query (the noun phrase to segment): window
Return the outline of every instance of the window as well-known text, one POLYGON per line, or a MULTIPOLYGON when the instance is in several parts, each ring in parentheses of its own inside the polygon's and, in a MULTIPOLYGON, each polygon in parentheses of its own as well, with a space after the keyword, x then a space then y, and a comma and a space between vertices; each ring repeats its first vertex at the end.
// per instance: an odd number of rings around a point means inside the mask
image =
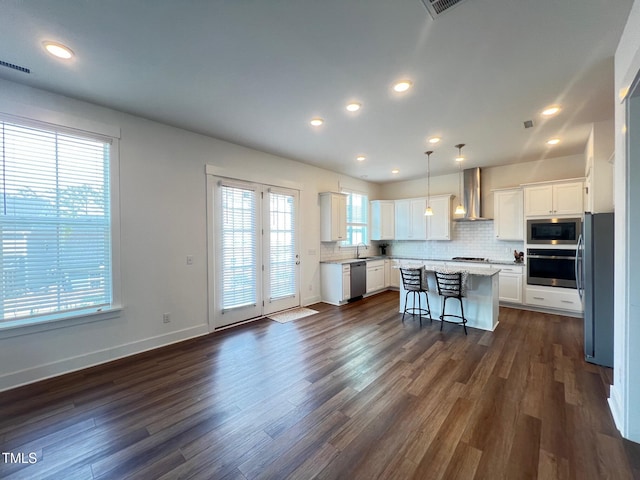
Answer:
POLYGON ((2 272, 0 287, 0 327, 9 322, 23 324, 51 318, 63 318, 106 309, 113 304, 112 228, 110 188, 111 140, 47 126, 0 119, 0 267, 2 272))
POLYGON ((368 196, 353 192, 343 192, 347 194, 347 214, 346 218, 347 224, 347 239, 343 244, 356 246, 361 243, 367 244, 369 239, 368 236, 368 196))

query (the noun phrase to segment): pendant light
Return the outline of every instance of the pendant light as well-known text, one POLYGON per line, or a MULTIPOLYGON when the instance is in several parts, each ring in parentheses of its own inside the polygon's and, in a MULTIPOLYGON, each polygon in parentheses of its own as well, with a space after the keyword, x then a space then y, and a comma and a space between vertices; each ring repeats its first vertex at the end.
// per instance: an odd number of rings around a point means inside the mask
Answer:
POLYGON ((465 159, 462 155, 461 150, 466 144, 459 144, 454 147, 458 149, 458 155, 456 158, 456 162, 458 162, 459 170, 459 194, 458 198, 459 202, 455 210, 455 215, 463 215, 466 213, 465 209, 463 205, 462 194, 462 161, 465 159))
POLYGON ((426 152, 425 152, 427 156, 427 204, 426 209, 424 215, 427 216, 432 216, 433 214, 432 207, 431 209, 430 202, 430 155, 434 152, 432 151, 428 151, 426 152))

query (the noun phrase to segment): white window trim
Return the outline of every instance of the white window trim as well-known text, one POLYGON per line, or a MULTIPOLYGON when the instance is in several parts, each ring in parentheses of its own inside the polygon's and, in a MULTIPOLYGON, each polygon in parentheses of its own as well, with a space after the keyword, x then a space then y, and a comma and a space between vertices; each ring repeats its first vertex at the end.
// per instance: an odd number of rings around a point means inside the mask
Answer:
POLYGON ((89 121, 33 107, 29 112, 34 114, 34 118, 27 118, 23 116, 0 112, 0 119, 10 122, 14 122, 22 125, 55 130, 59 132, 64 132, 87 137, 92 137, 111 143, 110 154, 110 195, 112 266, 112 303, 109 307, 85 309, 39 316, 16 320, 0 321, 0 339, 35 333, 87 323, 119 317, 123 309, 121 293, 121 275, 120 266, 121 252, 120 239, 121 235, 120 222, 120 196, 119 181, 120 177, 119 146, 120 128, 89 121), (52 117, 60 123, 52 123, 52 117))
MULTIPOLYGON (((349 225, 361 225, 366 227, 366 242, 363 243, 367 246, 371 246, 370 219, 370 213, 368 204, 369 202, 369 195, 367 192, 361 191, 354 189, 345 188, 343 187, 340 192, 347 195, 351 194, 355 194, 366 197, 366 201, 367 205, 365 206, 366 210, 367 221, 364 223, 347 223, 347 229, 349 225)), ((356 247, 357 244, 348 243, 345 239, 342 243, 342 246, 346 248, 352 247, 356 247)))

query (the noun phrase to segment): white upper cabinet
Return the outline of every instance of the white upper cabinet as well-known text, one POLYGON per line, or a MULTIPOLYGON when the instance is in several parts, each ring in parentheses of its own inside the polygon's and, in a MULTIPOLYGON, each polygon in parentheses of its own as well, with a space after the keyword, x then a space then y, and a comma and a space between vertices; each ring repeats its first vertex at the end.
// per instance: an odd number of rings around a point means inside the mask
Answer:
POLYGON ((528 185, 524 186, 524 212, 525 216, 556 216, 583 215, 583 207, 584 190, 582 181, 570 181, 568 182, 528 185))
POLYGON ((332 192, 324 192, 320 194, 321 220, 321 242, 334 242, 346 240, 346 200, 347 196, 343 194, 332 192))
POLYGON ((371 210, 371 240, 393 240, 395 237, 395 202, 392 200, 375 200, 370 202, 371 210))
POLYGON ((522 189, 518 188, 512 189, 494 190, 494 231, 496 239, 501 240, 524 240, 523 195, 522 189))
POLYGON ((426 198, 417 198, 413 199, 404 199, 395 201, 395 240, 426 240, 426 218, 424 214, 426 207, 426 198))
POLYGON ((427 240, 451 240, 450 230, 451 232, 451 201, 452 195, 445 195, 431 196, 429 202, 433 212, 433 216, 427 216, 427 240))

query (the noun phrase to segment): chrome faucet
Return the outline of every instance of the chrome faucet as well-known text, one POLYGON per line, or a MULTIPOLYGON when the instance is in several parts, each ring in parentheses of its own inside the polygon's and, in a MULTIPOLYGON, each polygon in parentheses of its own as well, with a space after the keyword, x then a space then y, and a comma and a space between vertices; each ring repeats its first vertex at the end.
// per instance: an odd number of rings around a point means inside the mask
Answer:
POLYGON ((366 249, 368 249, 368 246, 362 242, 356 245, 356 258, 360 258, 359 255, 359 247, 362 246, 366 249))

